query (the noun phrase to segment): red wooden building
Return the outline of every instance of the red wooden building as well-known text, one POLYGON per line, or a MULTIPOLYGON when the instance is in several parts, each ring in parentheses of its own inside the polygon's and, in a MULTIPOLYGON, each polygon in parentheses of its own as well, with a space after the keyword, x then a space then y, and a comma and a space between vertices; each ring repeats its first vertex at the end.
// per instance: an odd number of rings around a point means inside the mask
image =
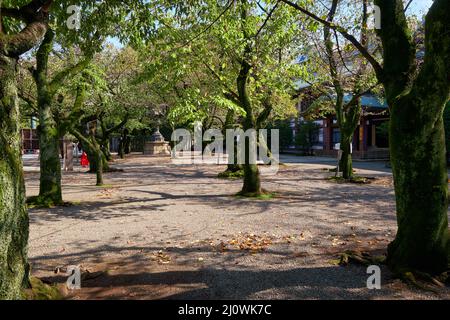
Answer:
MULTIPOLYGON (((389 159, 389 148, 387 134, 387 123, 389 119, 388 108, 386 104, 382 104, 375 96, 369 94, 361 97, 362 113, 359 125, 355 131, 353 141, 353 158, 358 159, 375 159, 384 160, 389 159)), ((329 116, 315 121, 319 126, 319 133, 314 146, 313 145, 314 154, 318 156, 328 156, 337 157, 337 150, 335 150, 335 145, 340 142, 340 131, 335 116, 331 114, 329 116)), ((310 105, 312 101, 304 101, 298 105, 300 113, 306 110, 310 105)), ((302 124, 303 118, 296 124, 293 125, 294 135, 302 124)), ((352 95, 345 95, 346 102, 351 100, 352 95)))

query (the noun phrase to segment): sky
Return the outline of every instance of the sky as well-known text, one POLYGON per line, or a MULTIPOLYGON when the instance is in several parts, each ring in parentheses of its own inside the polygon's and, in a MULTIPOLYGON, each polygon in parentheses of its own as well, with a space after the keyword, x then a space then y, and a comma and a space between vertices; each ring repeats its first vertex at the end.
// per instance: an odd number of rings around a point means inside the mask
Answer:
POLYGON ((420 15, 425 14, 431 6, 433 1, 434 0, 413 0, 413 1, 408 10, 409 12, 420 15))

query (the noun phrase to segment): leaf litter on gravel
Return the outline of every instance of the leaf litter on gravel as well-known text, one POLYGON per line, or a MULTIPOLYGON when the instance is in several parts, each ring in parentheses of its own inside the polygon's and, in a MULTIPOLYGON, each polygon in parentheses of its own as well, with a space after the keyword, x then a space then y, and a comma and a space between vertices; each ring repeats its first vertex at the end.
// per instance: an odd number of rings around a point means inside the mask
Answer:
POLYGON ((162 250, 158 250, 160 251, 153 253, 151 258, 154 262, 155 261, 160 264, 169 264, 171 261, 172 260, 170 256, 165 253, 162 250))
POLYGON ((281 244, 279 243, 289 244, 296 240, 304 240, 305 238, 303 232, 299 235, 292 235, 278 236, 278 237, 274 234, 270 235, 266 234, 262 235, 257 235, 253 233, 240 233, 237 235, 233 236, 228 240, 222 240, 217 244, 211 241, 210 245, 215 247, 216 251, 223 253, 227 252, 231 249, 236 249, 254 254, 265 251, 268 247, 274 244, 281 244))

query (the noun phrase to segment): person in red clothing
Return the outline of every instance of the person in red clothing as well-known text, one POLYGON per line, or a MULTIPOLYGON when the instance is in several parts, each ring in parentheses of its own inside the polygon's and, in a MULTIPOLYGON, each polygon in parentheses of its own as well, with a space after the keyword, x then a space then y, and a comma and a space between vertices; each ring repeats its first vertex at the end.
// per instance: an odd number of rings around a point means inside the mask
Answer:
POLYGON ((81 159, 80 163, 82 167, 88 167, 89 165, 88 157, 87 156, 86 152, 83 151, 82 156, 81 154, 81 159))

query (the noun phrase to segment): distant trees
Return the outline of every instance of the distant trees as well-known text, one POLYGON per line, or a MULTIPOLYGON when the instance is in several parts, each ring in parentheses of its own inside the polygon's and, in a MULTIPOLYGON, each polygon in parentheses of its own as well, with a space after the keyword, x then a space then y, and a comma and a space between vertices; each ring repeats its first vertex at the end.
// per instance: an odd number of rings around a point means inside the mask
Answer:
POLYGON ((320 126, 316 122, 312 121, 303 121, 300 125, 297 133, 295 139, 295 144, 299 147, 308 155, 313 155, 313 146, 318 143, 318 141, 320 126))

